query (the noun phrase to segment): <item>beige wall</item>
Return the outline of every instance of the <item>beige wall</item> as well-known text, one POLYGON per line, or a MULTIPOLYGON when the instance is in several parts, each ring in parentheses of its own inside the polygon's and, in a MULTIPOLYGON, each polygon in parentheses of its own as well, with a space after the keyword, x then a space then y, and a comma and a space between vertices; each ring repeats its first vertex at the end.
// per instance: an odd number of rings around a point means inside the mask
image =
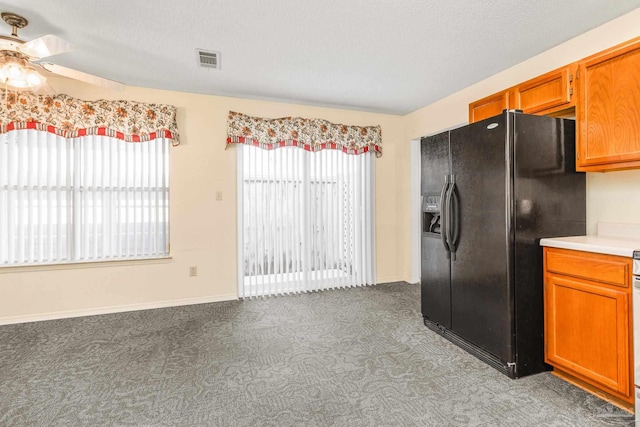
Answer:
POLYGON ((395 231, 404 214, 402 208, 405 195, 397 190, 405 184, 398 161, 403 135, 402 117, 325 108, 137 88, 129 88, 119 93, 108 92, 86 85, 62 79, 51 82, 56 91, 83 99, 116 98, 177 105, 181 146, 171 148, 170 188, 171 260, 156 262, 137 262, 112 266, 94 265, 88 268, 25 268, 0 272, 0 323, 129 309, 236 298, 236 147, 225 150, 227 112, 231 110, 264 117, 299 116, 325 119, 335 122, 356 125, 381 125, 383 132, 383 156, 376 160, 376 198, 377 270, 379 282, 402 280, 404 272, 400 270, 404 252, 409 249, 395 231), (191 265, 198 265, 198 277, 187 277, 191 265), (223 200, 215 201, 215 191, 223 191, 223 200))
POLYGON ((607 222, 640 223, 640 170, 625 171, 602 173, 587 173, 587 207, 588 233, 596 233, 596 223, 600 221, 607 222))
MULTIPOLYGON (((129 87, 124 93, 108 93, 86 85, 62 80, 54 82, 56 91, 85 99, 116 98, 172 104, 178 107, 178 119, 182 145, 171 150, 171 260, 161 262, 82 268, 25 269, 0 272, 0 323, 186 303, 232 299, 236 297, 236 156, 234 147, 225 151, 226 114, 230 110, 266 117, 293 116, 315 117, 355 125, 381 124, 383 131, 384 156, 376 161, 376 218, 378 282, 410 280, 411 259, 410 206, 410 140, 467 122, 467 104, 472 101, 621 42, 640 35, 640 8, 632 12, 448 97, 404 117, 279 103, 190 94, 129 87), (187 277, 190 265, 198 265, 198 277, 187 277), (215 191, 223 191, 223 201, 215 201, 215 191)), ((587 174, 587 202, 589 231, 593 233, 597 220, 640 222, 635 213, 640 210, 640 171, 587 174)))

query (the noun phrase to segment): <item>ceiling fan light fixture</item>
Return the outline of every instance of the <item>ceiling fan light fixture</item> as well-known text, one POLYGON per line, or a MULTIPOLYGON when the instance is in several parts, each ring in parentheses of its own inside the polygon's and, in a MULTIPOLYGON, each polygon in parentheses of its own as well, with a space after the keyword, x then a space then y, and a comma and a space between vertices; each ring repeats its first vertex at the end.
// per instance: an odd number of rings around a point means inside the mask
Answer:
POLYGON ((35 88, 41 85, 47 79, 39 73, 33 68, 28 66, 26 61, 22 58, 10 55, 5 55, 0 58, 0 82, 14 88, 25 89, 35 88))
POLYGON ((4 66, 4 73, 8 79, 13 80, 21 80, 25 79, 26 75, 26 71, 22 65, 15 63, 9 63, 4 66))
POLYGON ((30 87, 37 87, 44 83, 47 79, 39 73, 34 69, 33 68, 29 68, 28 70, 27 68, 26 76, 25 80, 29 86, 30 87))
POLYGON ((37 63, 33 61, 71 51, 73 47, 69 42, 57 36, 48 34, 26 42, 18 37, 18 30, 28 25, 28 21, 24 18, 13 13, 3 12, 0 16, 12 29, 11 35, 0 35, 0 86, 22 89, 35 89, 44 83, 46 79, 41 72, 49 72, 59 76, 81 81, 98 86, 113 90, 124 90, 124 85, 118 82, 93 75, 69 68, 49 63, 37 63))

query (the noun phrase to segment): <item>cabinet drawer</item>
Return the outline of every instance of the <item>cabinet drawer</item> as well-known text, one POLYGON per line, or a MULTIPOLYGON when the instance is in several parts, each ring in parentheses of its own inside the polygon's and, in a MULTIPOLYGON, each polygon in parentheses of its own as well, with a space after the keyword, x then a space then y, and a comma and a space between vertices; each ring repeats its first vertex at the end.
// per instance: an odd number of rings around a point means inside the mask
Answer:
POLYGON ((631 264, 632 260, 623 257, 560 249, 550 248, 545 248, 545 259, 547 271, 581 278, 627 288, 630 284, 631 274, 631 264))

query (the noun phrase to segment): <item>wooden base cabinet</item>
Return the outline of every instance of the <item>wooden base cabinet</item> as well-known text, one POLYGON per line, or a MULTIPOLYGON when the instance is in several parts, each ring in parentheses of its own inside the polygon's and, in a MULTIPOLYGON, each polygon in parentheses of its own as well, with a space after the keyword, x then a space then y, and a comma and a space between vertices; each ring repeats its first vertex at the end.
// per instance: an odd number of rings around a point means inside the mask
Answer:
POLYGON ((628 258, 545 247, 544 251, 545 359, 561 376, 577 385, 632 412, 634 404, 631 293, 631 270, 632 260, 628 258))

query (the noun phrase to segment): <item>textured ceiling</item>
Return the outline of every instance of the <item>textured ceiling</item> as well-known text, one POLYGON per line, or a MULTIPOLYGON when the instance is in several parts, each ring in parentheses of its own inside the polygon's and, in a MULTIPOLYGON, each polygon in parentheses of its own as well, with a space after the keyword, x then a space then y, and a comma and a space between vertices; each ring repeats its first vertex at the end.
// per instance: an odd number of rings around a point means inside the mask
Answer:
MULTIPOLYGON (((291 102, 396 114, 406 114, 492 75, 640 6, 640 0, 474 0, 274 0, 270 1, 248 0, 137 0, 82 1, 66 0, 13 0, 0 2, 1 11, 22 14, 31 22, 19 35, 28 40, 47 34, 60 36, 75 45, 74 51, 49 58, 51 62, 122 82, 128 85, 197 93, 291 102), (200 68, 196 59, 196 48, 221 52, 221 70, 200 68)), ((10 28, 0 21, 0 33, 9 34, 10 28)))

